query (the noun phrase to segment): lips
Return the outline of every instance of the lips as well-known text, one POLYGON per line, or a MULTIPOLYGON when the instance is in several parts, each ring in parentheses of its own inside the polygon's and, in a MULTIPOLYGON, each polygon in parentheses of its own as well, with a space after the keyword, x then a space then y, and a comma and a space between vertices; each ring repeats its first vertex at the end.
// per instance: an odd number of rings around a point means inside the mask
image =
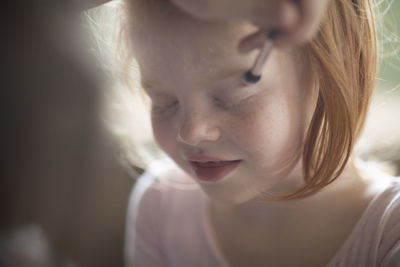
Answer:
POLYGON ((233 171, 239 166, 242 160, 219 160, 215 158, 205 157, 190 160, 189 161, 195 172, 198 178, 203 181, 213 182, 221 180, 233 171))

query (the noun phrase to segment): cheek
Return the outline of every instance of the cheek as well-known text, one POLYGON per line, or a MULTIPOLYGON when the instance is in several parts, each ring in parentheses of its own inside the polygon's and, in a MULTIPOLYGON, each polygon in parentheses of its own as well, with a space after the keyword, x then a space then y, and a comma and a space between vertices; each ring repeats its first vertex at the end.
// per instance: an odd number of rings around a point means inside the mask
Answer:
POLYGON ((301 112, 296 108, 292 107, 285 99, 274 98, 274 101, 260 101, 254 105, 254 109, 248 115, 243 117, 233 130, 235 133, 236 142, 245 153, 256 161, 259 160, 273 164, 279 161, 285 161, 287 157, 291 157, 301 143, 302 137, 302 128, 300 122, 301 112))

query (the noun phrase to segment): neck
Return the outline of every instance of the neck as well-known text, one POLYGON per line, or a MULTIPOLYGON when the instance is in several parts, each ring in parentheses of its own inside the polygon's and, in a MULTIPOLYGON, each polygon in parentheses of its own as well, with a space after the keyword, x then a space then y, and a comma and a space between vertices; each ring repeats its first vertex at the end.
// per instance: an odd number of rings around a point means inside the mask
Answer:
MULTIPOLYGON (((228 218, 241 224, 248 225, 263 225, 284 223, 291 220, 291 218, 297 218, 307 216, 315 216, 315 212, 322 209, 324 210, 328 209, 342 200, 346 202, 346 197, 352 197, 355 193, 356 188, 361 192, 365 187, 361 186, 363 183, 360 177, 357 173, 352 163, 349 162, 340 176, 331 184, 327 186, 314 195, 301 199, 274 202, 254 198, 244 203, 233 205, 227 205, 211 202, 210 210, 213 216, 228 218), (339 193, 342 198, 336 198, 339 193)), ((271 194, 276 195, 286 194, 291 192, 293 186, 289 186, 289 182, 293 184, 292 178, 296 179, 296 187, 300 183, 298 176, 287 177, 281 186, 274 188, 271 194)), ((299 172, 293 172, 294 175, 299 172)))

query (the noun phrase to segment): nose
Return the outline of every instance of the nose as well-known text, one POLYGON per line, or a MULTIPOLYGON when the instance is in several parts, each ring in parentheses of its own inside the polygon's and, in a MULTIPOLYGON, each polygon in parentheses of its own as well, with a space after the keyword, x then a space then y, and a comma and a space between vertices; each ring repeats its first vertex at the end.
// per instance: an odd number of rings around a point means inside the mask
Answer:
POLYGON ((177 135, 177 140, 186 144, 190 145, 195 146, 204 141, 215 141, 219 139, 221 135, 221 131, 219 127, 213 123, 214 119, 206 116, 206 114, 201 114, 197 112, 193 112, 186 114, 177 135))

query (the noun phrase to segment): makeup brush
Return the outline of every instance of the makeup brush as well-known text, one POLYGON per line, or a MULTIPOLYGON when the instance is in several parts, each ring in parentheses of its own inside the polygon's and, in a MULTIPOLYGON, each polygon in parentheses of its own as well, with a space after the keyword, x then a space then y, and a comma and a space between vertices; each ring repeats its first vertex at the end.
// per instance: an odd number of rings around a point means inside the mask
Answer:
POLYGON ((264 65, 273 47, 273 42, 277 35, 279 35, 280 31, 276 29, 273 29, 268 32, 266 41, 265 42, 260 50, 260 51, 251 69, 246 72, 243 77, 244 83, 249 85, 254 84, 260 81, 261 77, 261 72, 264 65))

